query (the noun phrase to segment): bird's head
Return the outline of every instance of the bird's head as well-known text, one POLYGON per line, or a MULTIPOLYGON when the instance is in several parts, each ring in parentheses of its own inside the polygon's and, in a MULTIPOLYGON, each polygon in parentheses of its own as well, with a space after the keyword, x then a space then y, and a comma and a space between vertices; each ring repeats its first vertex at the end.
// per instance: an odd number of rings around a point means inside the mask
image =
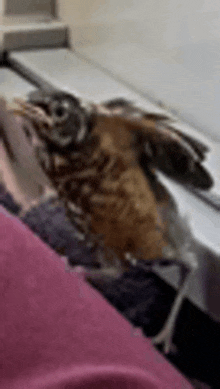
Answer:
POLYGON ((92 106, 82 106, 81 100, 67 93, 58 91, 47 93, 41 91, 37 91, 30 94, 27 102, 18 100, 17 103, 20 107, 22 113, 25 118, 30 120, 36 132, 37 136, 46 142, 47 144, 61 152, 66 152, 70 149, 72 150, 80 148, 86 139, 92 125, 92 106))

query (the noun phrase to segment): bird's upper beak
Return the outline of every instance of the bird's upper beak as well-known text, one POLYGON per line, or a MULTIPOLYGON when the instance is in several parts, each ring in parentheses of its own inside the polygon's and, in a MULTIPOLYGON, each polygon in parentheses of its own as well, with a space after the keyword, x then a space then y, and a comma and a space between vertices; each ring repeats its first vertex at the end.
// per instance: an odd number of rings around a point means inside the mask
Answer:
POLYGON ((36 106, 38 106, 42 108, 46 111, 47 111, 49 100, 50 102, 50 97, 44 93, 44 92, 40 90, 36 90, 36 91, 30 93, 28 96, 27 102, 36 106))

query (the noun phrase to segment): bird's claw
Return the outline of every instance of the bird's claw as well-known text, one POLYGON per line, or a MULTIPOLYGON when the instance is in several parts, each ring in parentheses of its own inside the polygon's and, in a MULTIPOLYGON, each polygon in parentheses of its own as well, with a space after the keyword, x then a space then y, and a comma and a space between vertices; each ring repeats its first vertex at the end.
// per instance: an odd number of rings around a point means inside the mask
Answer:
POLYGON ((151 339, 153 344, 156 345, 162 345, 162 350, 164 354, 175 354, 177 353, 177 349, 176 345, 172 342, 171 338, 172 338, 171 334, 166 331, 161 331, 159 334, 152 338, 151 339))

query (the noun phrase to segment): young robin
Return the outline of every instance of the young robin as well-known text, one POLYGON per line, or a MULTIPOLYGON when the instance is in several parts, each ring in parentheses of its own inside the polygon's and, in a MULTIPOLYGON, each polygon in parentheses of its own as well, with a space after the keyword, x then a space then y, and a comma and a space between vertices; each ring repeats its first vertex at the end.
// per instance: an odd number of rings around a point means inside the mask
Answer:
POLYGON ((29 137, 35 148, 40 164, 65 205, 68 217, 93 244, 103 248, 102 267, 99 273, 101 277, 110 268, 114 268, 116 273, 126 270, 131 262, 141 261, 145 267, 166 262, 180 265, 181 274, 180 286, 172 308, 163 328, 153 340, 156 344, 162 343, 167 354, 170 350, 175 323, 184 297, 189 279, 197 267, 197 261, 191 245, 191 235, 186 220, 179 215, 177 206, 171 194, 159 180, 156 173, 157 169, 178 181, 207 191, 213 184, 212 179, 202 164, 208 148, 200 142, 176 129, 168 116, 145 112, 124 99, 117 99, 101 104, 85 103, 80 99, 61 91, 47 93, 41 91, 31 94, 28 101, 17 100, 18 109, 14 110, 14 114, 23 116, 30 124, 32 128, 29 137))

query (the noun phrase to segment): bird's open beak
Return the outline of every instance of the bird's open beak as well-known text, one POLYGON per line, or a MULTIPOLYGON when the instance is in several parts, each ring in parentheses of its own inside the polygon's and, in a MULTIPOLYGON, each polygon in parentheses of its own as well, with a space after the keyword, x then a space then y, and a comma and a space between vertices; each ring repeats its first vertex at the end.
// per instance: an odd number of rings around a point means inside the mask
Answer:
POLYGON ((32 124, 36 123, 38 127, 40 123, 42 123, 48 127, 51 127, 53 124, 52 119, 48 116, 46 111, 43 107, 39 105, 34 103, 30 103, 30 101, 27 102, 21 99, 17 98, 13 101, 17 104, 18 108, 13 109, 12 112, 16 115, 18 115, 30 120, 32 124))

